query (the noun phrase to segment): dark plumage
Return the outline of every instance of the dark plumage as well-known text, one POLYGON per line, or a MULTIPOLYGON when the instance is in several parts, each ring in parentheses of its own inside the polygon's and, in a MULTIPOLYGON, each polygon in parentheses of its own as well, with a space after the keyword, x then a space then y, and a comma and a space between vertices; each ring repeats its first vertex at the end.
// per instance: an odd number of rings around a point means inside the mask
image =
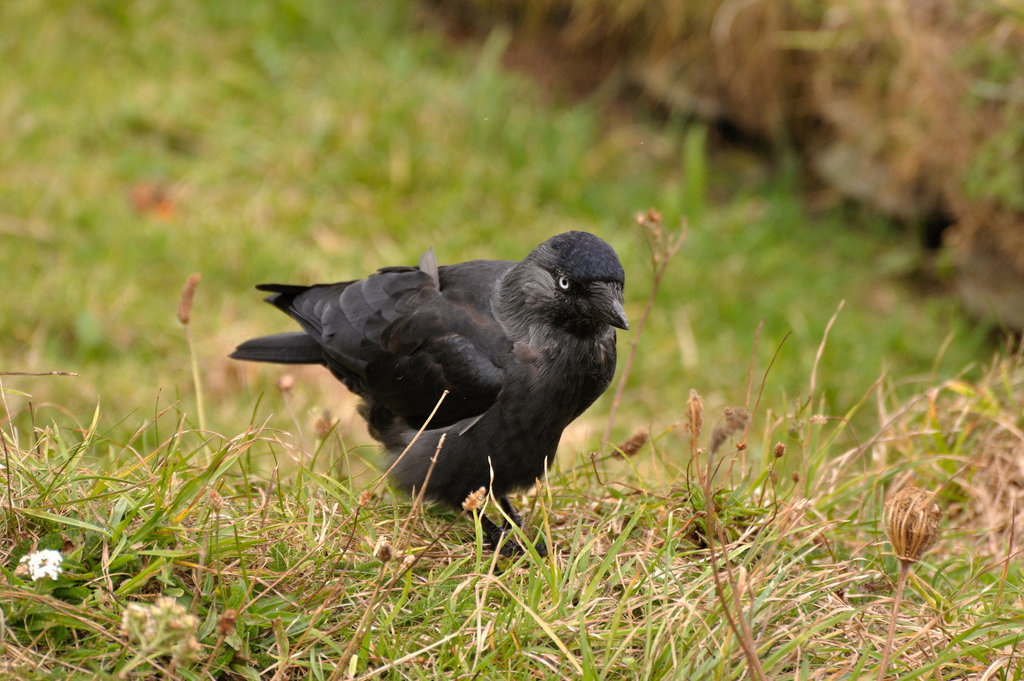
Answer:
MULTIPOLYGON (((421 487, 442 434, 447 436, 426 487, 427 497, 458 507, 478 487, 488 487, 512 519, 520 525, 522 520, 507 501, 507 494, 531 487, 552 463, 561 434, 609 385, 616 365, 615 328, 629 329, 623 306, 624 271, 615 252, 606 242, 589 233, 573 231, 547 239, 520 262, 478 260, 438 267, 432 251, 425 252, 417 267, 388 267, 362 280, 314 286, 262 285, 256 288, 272 293, 265 299, 295 319, 304 330, 252 339, 239 346, 231 357, 255 361, 322 364, 365 402, 360 409, 374 437, 382 442, 393 461, 406 449, 446 389, 449 393, 422 435, 394 467, 393 478, 407 490, 421 487)), ((503 532, 487 520, 488 540, 497 544, 503 532)))

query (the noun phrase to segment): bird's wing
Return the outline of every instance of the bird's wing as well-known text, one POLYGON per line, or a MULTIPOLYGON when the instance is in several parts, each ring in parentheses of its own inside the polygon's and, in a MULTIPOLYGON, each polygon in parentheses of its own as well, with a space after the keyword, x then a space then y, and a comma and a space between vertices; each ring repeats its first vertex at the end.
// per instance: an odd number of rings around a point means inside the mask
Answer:
POLYGON ((503 366, 512 347, 478 290, 489 287, 487 267, 481 273, 484 280, 472 291, 462 291, 460 286, 441 287, 436 266, 421 261, 421 267, 389 267, 363 280, 307 287, 265 285, 260 288, 274 293, 267 300, 291 315, 322 348, 326 365, 354 391, 417 426, 425 420, 445 390, 450 391, 431 424, 441 426, 482 413, 492 405, 502 385, 503 366))

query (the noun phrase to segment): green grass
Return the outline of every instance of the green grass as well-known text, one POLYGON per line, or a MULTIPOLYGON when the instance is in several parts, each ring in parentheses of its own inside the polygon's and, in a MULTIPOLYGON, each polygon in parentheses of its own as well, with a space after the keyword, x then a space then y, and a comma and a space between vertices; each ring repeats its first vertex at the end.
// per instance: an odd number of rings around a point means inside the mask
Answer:
POLYGON ((1019 477, 1011 445, 1020 441, 1001 425, 1019 418, 1024 371, 1020 357, 995 364, 981 383, 948 382, 899 407, 901 411, 861 449, 836 447, 845 424, 785 416, 751 438, 772 443, 785 429, 796 443, 781 452, 719 451, 717 478, 707 480, 706 431, 689 446, 664 433, 630 459, 565 462, 533 499, 531 532, 540 531, 554 549, 549 558, 500 559, 469 542, 472 516, 428 513, 387 491, 318 470, 318 457, 342 464, 350 454, 335 431, 318 440, 310 459, 292 461, 288 478, 255 474, 256 458, 272 456, 280 463, 294 453, 290 437, 258 425, 228 440, 183 427, 188 416, 172 408, 154 415, 128 440, 116 439, 94 422, 81 432, 52 426, 4 428, 5 529, 10 539, 3 570, 4 654, 0 672, 10 678, 349 678, 456 678, 721 679, 756 678, 727 619, 747 621, 751 645, 767 678, 869 678, 876 675, 890 612, 895 561, 882 535, 880 509, 884 492, 909 480, 935 490, 966 462, 968 466, 939 495, 949 517, 938 544, 915 569, 900 613, 889 679, 955 678, 1001 667, 1004 678, 1022 678, 1020 655, 1006 657, 1019 643, 1021 564, 1007 559, 1015 532, 1007 509, 984 504, 986 493, 1017 499, 1019 477), (62 550, 66 559, 60 579, 33 581, 13 570, 19 557, 36 547, 62 550), (898 454, 894 463, 869 454, 884 443, 898 454), (158 597, 170 597, 178 611, 158 610, 158 597))
MULTIPOLYGON (((400 678, 739 678, 748 664, 724 612, 747 616, 758 656, 770 677, 814 678, 836 669, 851 677, 876 672, 895 563, 879 536, 882 490, 911 477, 937 488, 1001 424, 1019 424, 1020 367, 1009 362, 986 374, 972 364, 990 355, 983 330, 962 316, 953 300, 915 290, 909 279, 923 257, 907 237, 869 213, 849 206, 807 207, 795 168, 708 146, 704 129, 648 119, 638 105, 629 117, 606 115, 600 99, 566 103, 499 65, 507 34, 456 49, 417 6, 403 1, 329 3, 23 2, 0 3, 0 206, 0 264, 10 283, 0 308, 0 371, 74 371, 72 376, 3 376, 3 569, 0 672, 12 677, 341 678, 348 672, 400 678), (617 247, 627 272, 627 309, 638 320, 652 286, 648 249, 633 216, 652 207, 663 212, 666 230, 689 217, 688 238, 666 272, 625 389, 613 440, 650 428, 654 441, 629 461, 588 459, 610 410, 610 394, 597 403, 567 439, 549 482, 526 502, 532 531, 542 528, 559 549, 551 557, 495 566, 490 555, 467 545, 470 520, 422 510, 383 487, 359 503, 378 475, 376 454, 345 396, 324 371, 298 372, 289 392, 273 386, 283 369, 232 364, 225 356, 241 339, 289 328, 251 287, 263 281, 308 282, 359 277, 382 265, 413 262, 431 244, 443 263, 476 257, 518 258, 548 235, 574 227, 595 231, 617 247), (722 455, 712 519, 684 425, 690 388, 705 398, 709 433, 725 405, 745 403, 755 340, 753 396, 771 363, 746 450, 722 455), (158 595, 174 597, 199 623, 167 610, 139 614, 182 624, 146 641, 119 628, 130 603, 154 603, 158 595), (14 573, 19 558, 34 548, 63 549, 67 562, 60 580, 31 582, 14 573), (175 314, 182 285, 191 272, 202 272, 189 329, 194 356, 175 314), (939 418, 909 397, 933 389, 965 401, 939 418), (131 197, 154 184, 167 193, 169 209, 134 206, 131 197), (711 565, 705 539, 720 526, 730 559, 711 565), (855 407, 885 370, 885 398, 855 407), (171 663, 175 647, 195 638, 198 657, 171 663), (192 379, 194 358, 206 400, 200 412, 192 379), (845 300, 819 358, 824 328, 845 300), (394 548, 389 562, 373 557, 383 542, 394 548), (871 439, 894 412, 899 426, 871 439), (788 448, 781 460, 770 453, 778 440, 788 448), (964 383, 943 382, 967 367, 964 383)), ((968 503, 1005 511, 1011 473, 990 481, 978 472, 943 493, 959 522, 910 584, 892 665, 904 679, 979 673, 1013 645, 1020 567, 999 565, 1009 539, 980 532, 996 523, 968 503)), ((1015 657, 1004 678, 1022 676, 1015 657)), ((620 336, 623 357, 636 334, 620 336)))
MULTIPOLYGON (((235 430, 248 418, 251 404, 279 373, 275 368, 247 374, 240 394, 238 369, 224 358, 240 339, 289 327, 251 288, 263 281, 306 282, 354 278, 388 264, 411 263, 431 244, 443 263, 474 257, 519 258, 548 235, 574 227, 598 232, 618 248, 627 270, 627 310, 636 317, 649 290, 648 252, 632 216, 653 207, 663 212, 668 228, 689 216, 689 238, 667 274, 628 393, 625 412, 633 421, 671 423, 691 386, 723 404, 743 398, 756 327, 764 319, 756 367, 760 373, 788 332, 767 389, 806 399, 806 381, 826 323, 842 299, 847 301, 821 362, 819 385, 833 410, 844 411, 884 369, 899 377, 931 373, 939 348, 947 348, 934 375, 957 372, 980 354, 984 332, 964 318, 950 297, 919 295, 905 283, 921 256, 910 239, 871 214, 841 206, 811 211, 803 203, 794 169, 731 153, 708 152, 702 131, 646 121, 638 108, 633 120, 602 117, 599 100, 571 105, 554 103, 524 77, 502 71, 499 58, 507 37, 499 31, 481 45, 457 50, 433 29, 417 28, 423 13, 410 3, 277 3, 215 9, 187 2, 61 4, 28 0, 3 6, 2 57, 10 65, 0 85, 0 229, 0 264, 14 287, 0 308, 0 367, 9 370, 73 370, 79 378, 16 384, 41 403, 54 402, 77 413, 99 402, 112 419, 149 411, 155 393, 188 400, 192 392, 182 365, 182 333, 173 316, 181 283, 194 271, 202 272, 192 329, 211 396, 210 427, 235 430), (128 195, 149 183, 163 187, 173 204, 173 215, 134 209, 128 195)), ((333 406, 320 381, 302 384, 304 393, 318 406, 333 406)))

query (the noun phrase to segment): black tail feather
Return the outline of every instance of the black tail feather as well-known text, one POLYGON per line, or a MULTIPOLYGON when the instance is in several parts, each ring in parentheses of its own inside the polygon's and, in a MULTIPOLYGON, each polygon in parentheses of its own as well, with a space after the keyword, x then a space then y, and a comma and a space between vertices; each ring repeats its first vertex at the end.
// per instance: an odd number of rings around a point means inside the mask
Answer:
POLYGON ((289 364, 323 364, 324 360, 322 350, 313 338, 302 332, 278 334, 251 339, 239 345, 229 357, 240 360, 289 364))
POLYGON ((312 286, 299 285, 277 284, 258 284, 255 288, 260 291, 276 293, 298 294, 308 290, 312 286))
POLYGON ((307 291, 312 287, 295 285, 269 284, 261 284, 256 286, 256 289, 262 291, 271 293, 264 300, 292 316, 291 309, 294 301, 297 296, 307 291))

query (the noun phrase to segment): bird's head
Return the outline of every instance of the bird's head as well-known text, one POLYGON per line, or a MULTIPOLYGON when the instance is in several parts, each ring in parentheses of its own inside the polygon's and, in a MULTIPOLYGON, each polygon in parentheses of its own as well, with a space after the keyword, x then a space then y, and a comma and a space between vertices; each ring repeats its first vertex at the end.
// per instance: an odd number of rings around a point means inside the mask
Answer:
POLYGON ((551 237, 533 250, 510 274, 503 286, 503 303, 513 315, 524 321, 539 319, 570 332, 583 335, 596 333, 609 325, 622 329, 629 328, 623 305, 624 271, 616 253, 605 241, 587 232, 571 231, 551 237))

